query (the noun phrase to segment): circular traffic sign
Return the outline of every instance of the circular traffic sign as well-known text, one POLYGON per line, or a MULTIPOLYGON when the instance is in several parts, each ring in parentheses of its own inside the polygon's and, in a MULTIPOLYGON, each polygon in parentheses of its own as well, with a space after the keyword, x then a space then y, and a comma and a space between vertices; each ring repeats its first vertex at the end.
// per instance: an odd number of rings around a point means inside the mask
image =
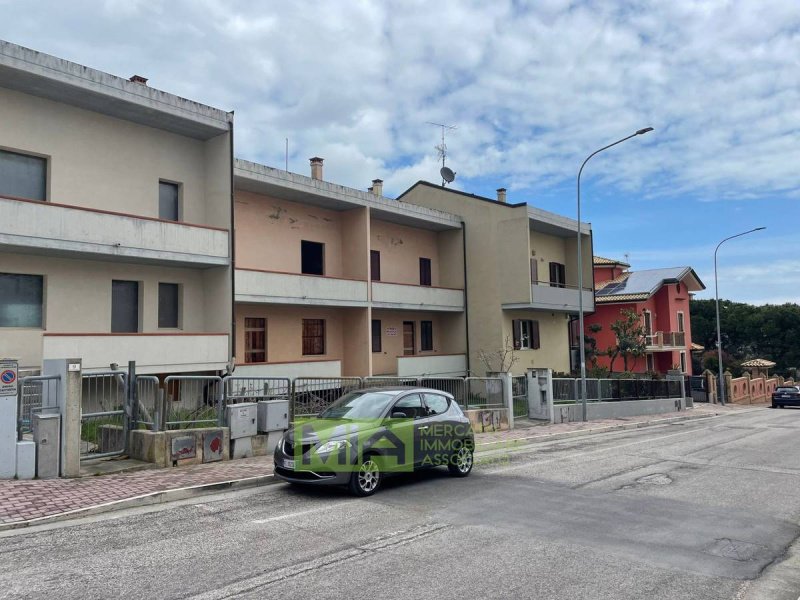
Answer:
POLYGON ((0 375, 0 381, 4 384, 13 384, 16 380, 16 372, 10 369, 8 369, 1 372, 0 375))

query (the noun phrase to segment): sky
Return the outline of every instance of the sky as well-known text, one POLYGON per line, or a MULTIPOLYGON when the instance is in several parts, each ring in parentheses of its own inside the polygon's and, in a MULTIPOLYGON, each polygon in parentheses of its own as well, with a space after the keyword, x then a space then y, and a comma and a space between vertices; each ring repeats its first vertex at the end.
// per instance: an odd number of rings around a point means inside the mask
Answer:
POLYGON ((626 260, 636 269, 691 265, 708 288, 697 297, 714 298, 714 248, 721 239, 762 225, 768 229, 726 242, 719 250, 719 297, 758 304, 800 301, 800 30, 800 2, 793 0, 710 1, 663 0, 573 2, 561 0, 471 2, 439 0, 230 2, 221 0, 0 1, 0 35, 3 39, 120 76, 143 75, 152 87, 235 112, 235 155, 284 169, 288 137, 288 170, 308 174, 310 156, 324 157, 327 181, 365 190, 376 177, 384 180, 384 195, 395 197, 420 179, 439 183, 441 129, 430 122, 456 126, 446 134, 447 164, 457 175, 453 188, 493 198, 505 186, 510 202, 524 202, 574 218, 576 214, 576 175, 583 160, 595 150, 649 125, 655 129, 591 158, 582 175, 582 217, 593 224, 595 254, 626 260))

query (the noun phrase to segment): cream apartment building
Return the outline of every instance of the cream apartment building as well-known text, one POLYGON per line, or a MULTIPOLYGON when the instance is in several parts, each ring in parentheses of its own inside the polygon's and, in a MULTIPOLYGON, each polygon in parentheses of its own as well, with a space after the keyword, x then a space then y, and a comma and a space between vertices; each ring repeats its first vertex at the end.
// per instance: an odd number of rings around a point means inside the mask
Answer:
POLYGON ((468 369, 467 358, 463 221, 452 214, 384 198, 380 179, 367 192, 330 183, 323 179, 323 159, 313 158, 309 177, 242 160, 235 161, 235 320, 237 333, 235 348, 236 375, 271 376, 465 375, 468 369))
POLYGON ((141 76, 127 80, 6 42, 0 42, 0 329, 0 356, 17 357, 24 368, 37 370, 45 358, 82 357, 85 370, 103 369, 135 359, 139 373, 214 372, 225 370, 231 355, 232 327, 232 114, 151 88, 141 76))
POLYGON ((473 373, 486 370, 480 358, 481 351, 490 355, 507 346, 513 347, 517 360, 512 369, 513 374, 522 374, 529 368, 549 368, 561 372, 571 371, 578 340, 575 322, 581 293, 585 313, 594 311, 591 227, 586 223, 581 224, 584 291, 577 290, 577 221, 521 203, 511 204, 507 202, 506 190, 501 188, 495 200, 424 182, 418 182, 397 199, 402 204, 413 204, 460 215, 463 219, 465 235, 467 298, 470 363, 473 373))

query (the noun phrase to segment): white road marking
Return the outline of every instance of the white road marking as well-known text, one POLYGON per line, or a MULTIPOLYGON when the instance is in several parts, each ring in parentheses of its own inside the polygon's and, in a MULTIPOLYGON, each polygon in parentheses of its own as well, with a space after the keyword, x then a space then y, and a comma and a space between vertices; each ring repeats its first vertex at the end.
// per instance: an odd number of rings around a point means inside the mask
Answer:
POLYGON ((343 503, 339 504, 328 505, 318 508, 295 512, 264 519, 257 519, 250 522, 254 524, 262 524, 289 519, 301 516, 325 511, 329 511, 335 508, 345 506, 350 503, 343 503))

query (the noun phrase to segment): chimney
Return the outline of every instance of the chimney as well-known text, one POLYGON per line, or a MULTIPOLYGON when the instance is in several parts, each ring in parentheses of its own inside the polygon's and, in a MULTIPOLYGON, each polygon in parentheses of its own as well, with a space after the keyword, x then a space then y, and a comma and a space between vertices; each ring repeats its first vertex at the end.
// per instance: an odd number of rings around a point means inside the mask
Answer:
POLYGON ((373 185, 370 189, 376 196, 382 197, 382 190, 383 180, 379 179, 375 179, 371 181, 373 185))
POLYGON ((497 192, 497 201, 501 203, 505 203, 507 202, 506 189, 504 188, 500 188, 496 190, 497 192))
POLYGON ((311 178, 318 180, 323 180, 323 159, 318 157, 314 157, 310 159, 311 171, 311 178))
POLYGON ((139 75, 134 75, 129 78, 129 81, 143 85, 147 86, 147 83, 148 79, 139 75))

